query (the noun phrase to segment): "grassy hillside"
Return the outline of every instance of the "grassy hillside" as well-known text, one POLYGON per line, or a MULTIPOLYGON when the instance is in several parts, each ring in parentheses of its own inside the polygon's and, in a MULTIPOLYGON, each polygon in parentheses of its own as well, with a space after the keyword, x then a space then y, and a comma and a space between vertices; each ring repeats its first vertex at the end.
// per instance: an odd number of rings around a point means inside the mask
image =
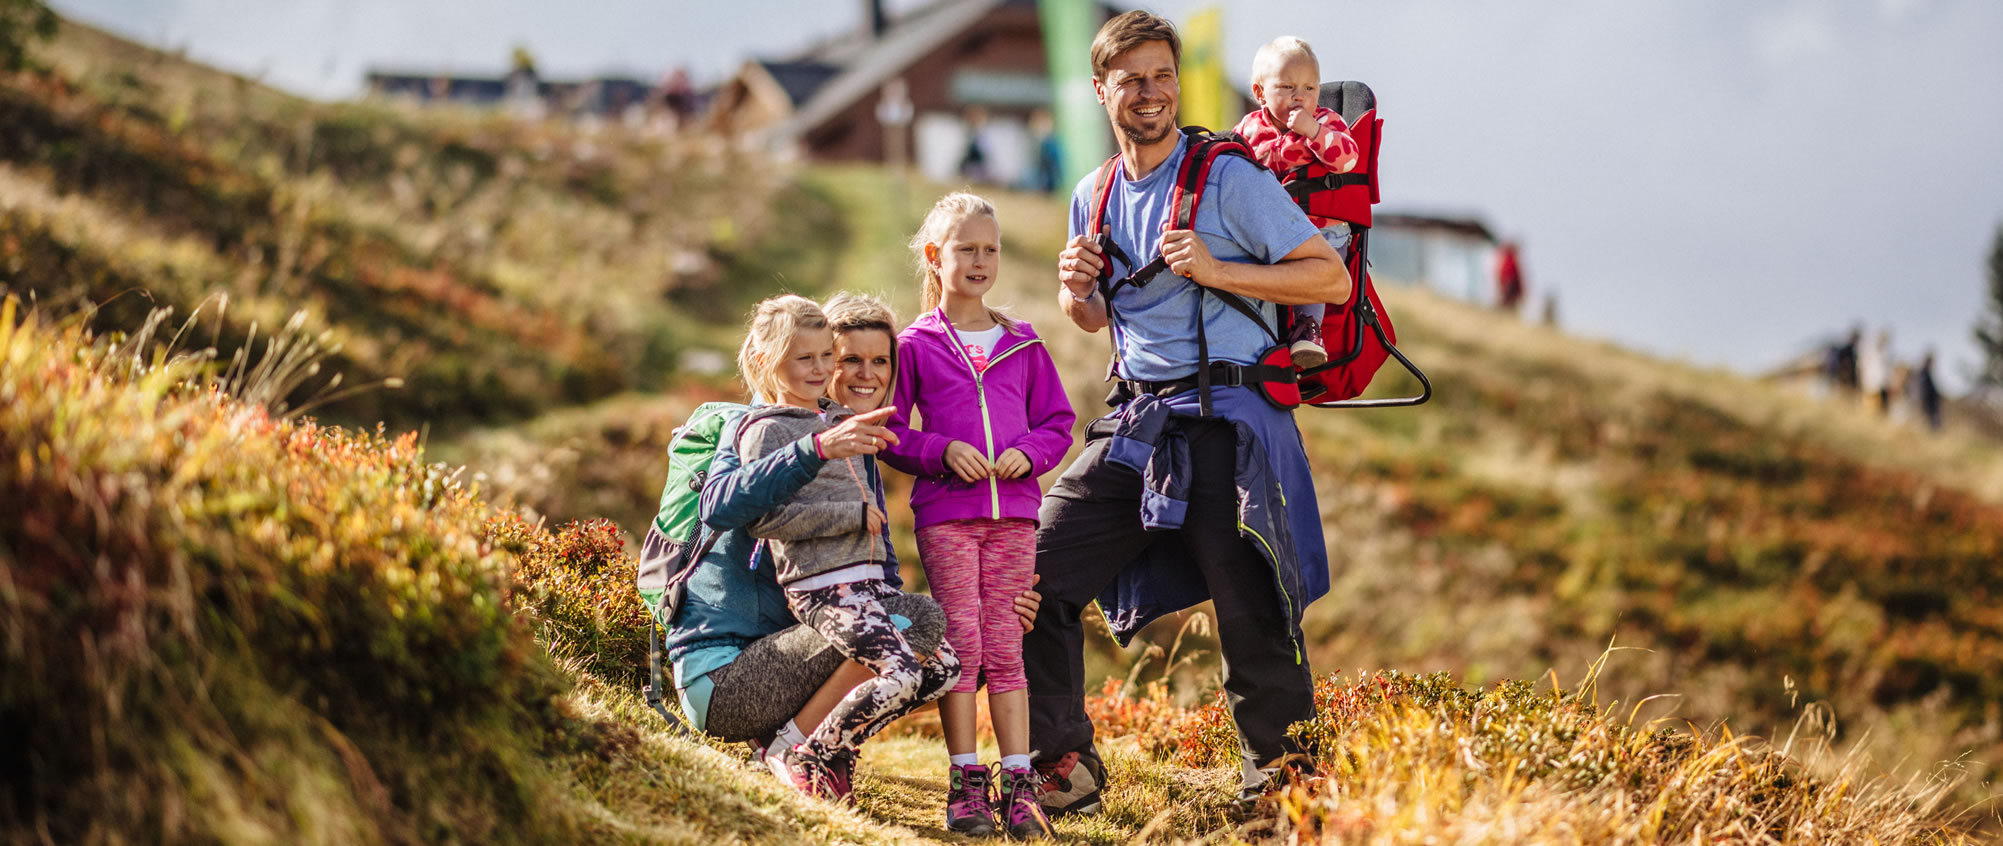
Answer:
POLYGON ((630 557, 588 525, 550 533, 490 507, 406 437, 393 438, 281 419, 220 394, 202 355, 170 355, 156 334, 105 337, 21 314, 11 297, 0 313, 0 450, 10 465, 0 487, 0 617, 7 621, 0 647, 0 740, 8 788, 0 796, 0 839, 9 842, 575 842, 600 840, 874 842, 909 838, 833 809, 802 802, 717 749, 665 733, 612 666, 633 667, 640 634, 630 590, 601 601, 592 590, 633 570, 630 557))
MULTIPOLYGON (((175 355, 149 330, 110 338, 20 315, 12 298, 0 310, 0 395, 15 398, 0 415, 0 454, 15 456, 16 471, 0 478, 0 584, 7 629, 0 702, 9 787, 0 803, 0 838, 69 841, 560 842, 613 839, 643 842, 897 842, 937 838, 939 740, 920 720, 906 722, 865 756, 859 812, 797 798, 726 751, 670 732, 635 700, 632 681, 644 619, 629 590, 633 562, 609 524, 575 524, 551 533, 488 505, 406 437, 392 439, 281 419, 221 393, 203 355, 175 355)), ((1789 843, 1871 836, 1882 842, 1959 842, 1940 814, 1941 789, 1896 788, 1849 769, 1824 777, 1761 743, 1684 732, 1599 706, 1595 687, 1539 692, 1528 682, 1473 693, 1446 678, 1393 675, 1323 682, 1315 735, 1328 777, 1245 815, 1229 809, 1235 744, 1220 704, 1184 709, 1161 682, 1130 692, 1114 680, 1092 704, 1120 781, 1104 818, 1064 823, 1065 837, 1108 843, 1155 836, 1249 838, 1278 834, 1393 843, 1507 830, 1528 839, 1767 837, 1789 843)))
MULTIPOLYGON (((1722 372, 1698 370, 1563 335, 1410 288, 1385 290, 1410 352, 1434 377, 1439 397, 1424 409, 1301 413, 1326 523, 1337 588, 1308 611, 1317 667, 1446 670, 1478 684, 1589 665, 1610 643, 1647 651, 1623 654, 1606 686, 1628 702, 1663 693, 1654 713, 1768 735, 1786 733, 1809 708, 1834 712, 1825 725, 1839 744, 1860 743, 1878 767, 1926 776, 1951 763, 1962 802, 1990 797, 2003 746, 1996 709, 2003 642, 1995 600, 2003 581, 1991 563, 2003 557, 2003 454, 1993 442, 1961 433, 1932 436, 1722 372)), ((451 459, 490 471, 496 492, 562 518, 604 514, 627 526, 642 526, 658 493, 661 455, 673 425, 702 396, 631 396, 524 426, 479 432, 447 447, 451 459)), ((1044 285, 1062 232, 1061 207, 1040 198, 1000 195, 1006 255, 998 296, 1043 327, 1080 410, 1101 409, 1104 337, 1066 330, 1044 285)), ((917 297, 897 238, 823 242, 817 262, 884 267, 887 282, 845 281, 884 293, 908 313, 917 297)), ((916 224, 921 207, 841 169, 813 176, 852 217, 916 224)), ((1102 671, 1116 671, 1135 661, 1101 642, 1102 671)), ((1214 681, 1214 672, 1183 669, 1182 682, 1197 689, 1214 681)), ((1394 394, 1412 388, 1390 372, 1375 391, 1394 394)), ((1151 637, 1165 646, 1179 622, 1167 621, 1151 637)))
MULTIPOLYGON (((1623 658, 1616 687, 1625 699, 1672 692, 1677 717, 1770 734, 1787 730, 1810 704, 1834 709, 1839 741, 1863 741, 1879 765, 1918 774, 1958 761, 1963 801, 1988 797, 2003 744, 1993 712, 1999 635, 1993 615, 2003 511, 1997 508, 2003 458, 1991 442, 1955 434, 1931 437, 1723 373, 1699 371, 1519 323, 1419 291, 1392 289, 1386 293, 1414 356, 1435 376, 1440 398, 1423 410, 1303 413, 1337 569, 1337 590, 1309 611, 1317 666, 1449 670, 1477 681, 1537 676, 1550 667, 1584 667, 1611 642, 1650 650, 1623 658)), ((629 398, 529 427, 476 434, 451 454, 477 467, 498 468, 506 491, 556 515, 604 514, 636 527, 650 510, 668 431, 695 398, 629 398), (571 495, 587 495, 597 510, 579 510, 571 495)), ((1043 326, 1057 325, 1036 256, 1054 254, 1059 210, 1041 199, 1002 197, 1008 257, 1001 295, 1043 326)), ((1096 409, 1103 337, 1058 330, 1049 334, 1079 409, 1096 409)), ((837 265, 876 261, 895 275, 877 288, 909 309, 915 296, 893 238, 876 244, 826 243, 837 265)), ((834 198, 879 217, 901 211, 882 191, 833 191, 834 198)), ((901 206, 907 227, 915 227, 917 203, 901 206)), ((1410 387, 1387 378, 1384 394, 1410 387)))
MULTIPOLYGON (((629 586, 633 534, 653 511, 668 433, 697 402, 738 395, 725 362, 747 304, 777 291, 878 290, 909 314, 917 297, 903 243, 940 186, 903 185, 870 168, 781 169, 712 142, 509 122, 488 116, 313 103, 67 24, 36 70, 0 78, 0 295, 14 294, 0 328, 0 742, 0 841, 906 842, 944 839, 936 716, 907 719, 865 755, 858 810, 797 799, 725 748, 670 733, 637 699, 645 620, 629 586)), ((1323 709, 1312 725, 1329 778, 1245 815, 1232 811, 1229 731, 1215 700, 1215 645, 1199 615, 1165 621, 1130 653, 1096 641, 1094 710, 1119 777, 1105 818, 1062 825, 1077 840, 1312 838, 1337 842, 1952 842, 1992 821, 1993 768, 2003 761, 1996 560, 2003 551, 2003 453, 1976 438, 1923 436, 1738 379, 1577 340, 1412 290, 1386 291, 1408 349, 1437 381, 1439 400, 1418 411, 1303 412, 1337 585, 1308 615, 1323 709)), ((1065 328, 1047 283, 1063 213, 1050 199, 1000 193, 1005 264, 998 297, 1044 329, 1081 412, 1101 409, 1104 338, 1065 328)))
POLYGON ((654 390, 671 384, 681 346, 734 314, 747 297, 725 280, 793 254, 800 230, 833 223, 814 194, 789 190, 786 218, 774 218, 768 200, 782 186, 772 170, 718 145, 668 144, 655 137, 612 130, 586 135, 480 115, 312 103, 68 24, 43 54, 45 68, 0 79, 0 285, 51 304, 99 302, 106 326, 130 326, 158 304, 223 313, 215 339, 226 355, 258 325, 267 333, 300 308, 341 347, 329 363, 352 384, 401 379, 402 389, 358 392, 319 411, 334 420, 407 426, 515 419, 634 388, 654 390))

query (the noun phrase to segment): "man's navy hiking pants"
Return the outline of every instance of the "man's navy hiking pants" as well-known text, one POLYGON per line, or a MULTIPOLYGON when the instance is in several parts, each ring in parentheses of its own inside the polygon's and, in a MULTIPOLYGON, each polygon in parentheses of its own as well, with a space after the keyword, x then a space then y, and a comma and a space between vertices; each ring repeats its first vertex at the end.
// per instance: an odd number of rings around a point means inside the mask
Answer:
POLYGON ((1042 760, 1091 745, 1094 729, 1084 710, 1083 610, 1151 544, 1184 544, 1201 573, 1215 608, 1225 673, 1224 687, 1248 766, 1271 766, 1285 755, 1303 750, 1285 734, 1289 725, 1313 715, 1312 679, 1304 654, 1296 654, 1292 619, 1283 605, 1272 566, 1237 529, 1235 428, 1226 420, 1177 419, 1188 439, 1192 463, 1189 508, 1182 529, 1151 532, 1142 529, 1140 503, 1143 483, 1139 473, 1105 458, 1110 437, 1093 437, 1041 502, 1036 554, 1042 600, 1033 630, 1024 639, 1024 659, 1030 694, 1030 742, 1042 760))

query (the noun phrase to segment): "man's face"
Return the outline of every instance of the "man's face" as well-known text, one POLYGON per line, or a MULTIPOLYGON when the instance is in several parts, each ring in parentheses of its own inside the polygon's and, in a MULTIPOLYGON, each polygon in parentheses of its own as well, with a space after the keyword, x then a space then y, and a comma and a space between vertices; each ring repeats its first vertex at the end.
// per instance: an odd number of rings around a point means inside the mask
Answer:
POLYGON ((1157 144, 1165 140, 1175 131, 1179 97, 1179 76, 1174 55, 1165 41, 1147 41, 1117 55, 1110 61, 1104 79, 1094 78, 1094 84, 1100 102, 1105 105, 1112 124, 1129 141, 1142 146, 1157 144))

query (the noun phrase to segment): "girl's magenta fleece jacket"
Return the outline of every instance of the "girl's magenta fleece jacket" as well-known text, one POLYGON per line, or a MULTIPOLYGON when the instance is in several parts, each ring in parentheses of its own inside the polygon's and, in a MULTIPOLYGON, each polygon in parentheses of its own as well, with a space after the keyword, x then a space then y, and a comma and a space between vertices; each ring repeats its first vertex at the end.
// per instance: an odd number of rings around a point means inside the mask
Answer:
POLYGON ((985 370, 977 372, 942 309, 925 314, 898 335, 896 384, 891 400, 898 408, 889 425, 901 441, 881 455, 890 466, 917 477, 911 500, 918 527, 959 519, 1037 518, 1041 495, 1037 477, 1057 467, 1071 446, 1075 416, 1055 366, 1042 341, 1026 321, 1007 327, 985 370), (946 447, 954 439, 967 442, 993 462, 1007 448, 1017 448, 1030 460, 1032 471, 1027 477, 964 482, 944 464, 946 447), (923 429, 911 428, 914 407, 923 429))

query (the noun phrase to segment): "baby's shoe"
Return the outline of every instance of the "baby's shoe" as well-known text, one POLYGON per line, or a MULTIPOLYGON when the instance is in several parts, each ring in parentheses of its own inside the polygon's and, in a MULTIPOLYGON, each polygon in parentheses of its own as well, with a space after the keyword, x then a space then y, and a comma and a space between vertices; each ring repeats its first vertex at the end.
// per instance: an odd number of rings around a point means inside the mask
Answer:
POLYGON ((1290 334, 1291 343, 1289 349, 1292 361, 1295 367, 1304 369, 1318 366, 1327 362, 1329 357, 1324 345, 1319 319, 1296 314, 1294 326, 1290 334))
POLYGON ((976 765, 954 765, 950 767, 946 814, 946 824, 949 830, 966 834, 986 836, 995 833, 994 817, 990 796, 992 782, 989 767, 976 765))
POLYGON ((1024 840, 1054 835, 1050 823, 1039 803, 1042 795, 1041 780, 1035 770, 1028 768, 1009 768, 1001 771, 1002 820, 1012 837, 1024 840))

